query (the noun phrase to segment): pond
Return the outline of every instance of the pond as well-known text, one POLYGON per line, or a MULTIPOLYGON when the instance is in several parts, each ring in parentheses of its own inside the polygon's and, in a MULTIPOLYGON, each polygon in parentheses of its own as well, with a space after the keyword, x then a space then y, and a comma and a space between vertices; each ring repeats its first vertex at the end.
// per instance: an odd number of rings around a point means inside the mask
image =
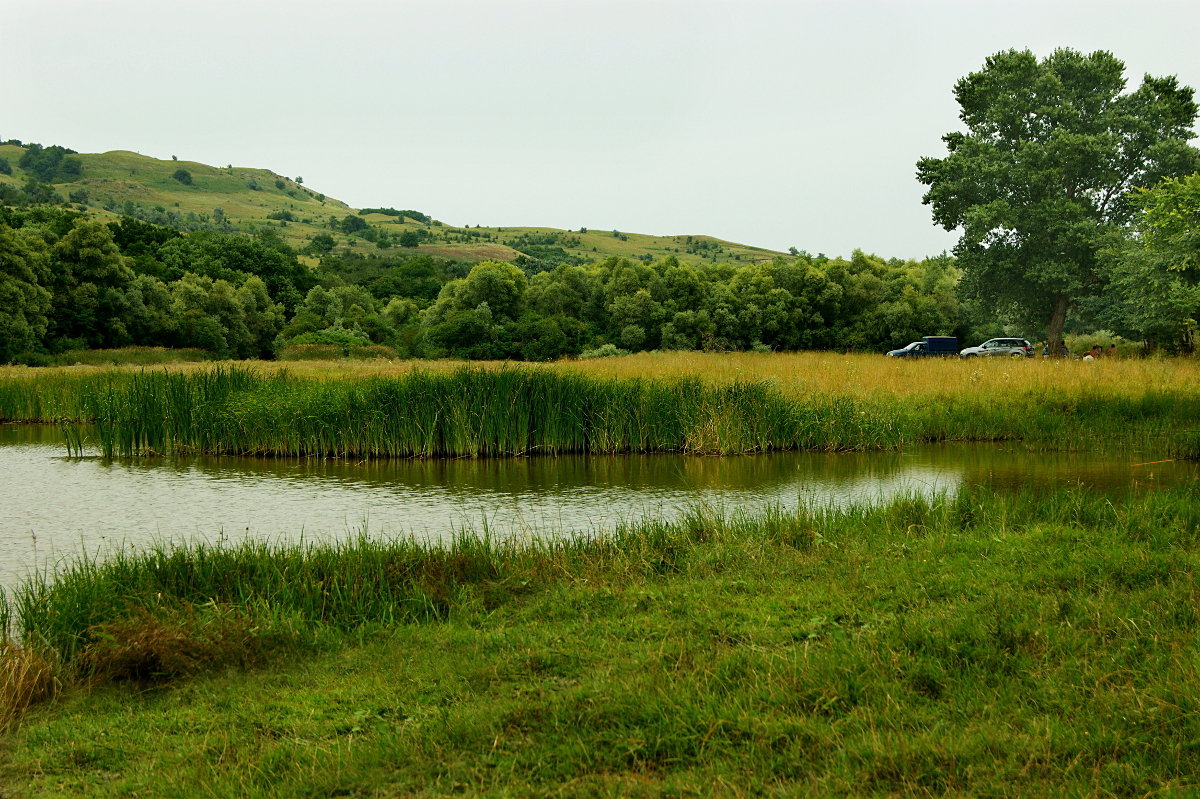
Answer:
POLYGON ((361 534, 443 540, 462 530, 485 532, 497 538, 603 532, 623 521, 674 516, 701 505, 728 513, 808 503, 876 502, 901 494, 953 494, 966 484, 986 484, 1000 491, 1039 485, 1083 484, 1108 492, 1197 482, 1200 469, 1194 462, 1138 463, 1139 458, 1073 453, 1031 454, 1014 445, 942 445, 879 453, 788 453, 724 458, 664 455, 538 457, 525 459, 358 462, 248 458, 183 457, 104 461, 95 456, 69 460, 56 427, 0 424, 0 586, 12 586, 32 569, 47 566, 69 556, 184 541, 229 541, 251 537, 285 541, 324 540, 361 534))

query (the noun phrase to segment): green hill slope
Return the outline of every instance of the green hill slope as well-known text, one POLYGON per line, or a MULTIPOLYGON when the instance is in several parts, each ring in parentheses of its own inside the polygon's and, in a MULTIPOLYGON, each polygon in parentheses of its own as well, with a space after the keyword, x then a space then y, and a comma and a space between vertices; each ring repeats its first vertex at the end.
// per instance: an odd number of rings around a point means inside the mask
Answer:
MULTIPOLYGON (((393 213, 366 213, 270 170, 235 166, 217 167, 191 161, 163 160, 120 150, 96 154, 71 154, 78 163, 77 174, 57 174, 49 182, 60 196, 84 210, 102 216, 129 215, 186 229, 221 227, 249 232, 257 228, 272 227, 292 246, 315 254, 330 247, 365 253, 405 246, 431 254, 471 260, 519 260, 524 256, 545 264, 585 262, 609 256, 655 258, 671 254, 690 261, 754 262, 773 259, 777 252, 698 235, 656 236, 618 231, 567 231, 545 227, 458 228, 430 218, 416 219, 393 213)), ((21 186, 38 175, 19 165, 28 147, 10 143, 0 145, 0 157, 10 164, 10 174, 0 173, 0 183, 21 186)))

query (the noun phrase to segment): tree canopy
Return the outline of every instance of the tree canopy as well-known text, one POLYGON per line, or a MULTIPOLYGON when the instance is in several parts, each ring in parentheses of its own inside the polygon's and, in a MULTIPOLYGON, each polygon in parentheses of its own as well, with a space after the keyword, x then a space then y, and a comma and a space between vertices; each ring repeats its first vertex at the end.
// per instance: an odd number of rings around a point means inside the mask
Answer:
POLYGON ((1181 86, 1174 77, 1146 77, 1136 90, 1125 93, 1124 63, 1105 50, 1087 54, 1061 48, 1040 62, 1031 51, 1008 50, 989 57, 982 69, 958 80, 954 92, 966 130, 944 135, 948 156, 922 158, 917 165, 918 180, 930 187, 923 200, 932 207, 934 221, 949 230, 962 229, 955 249, 967 296, 1011 310, 1026 321, 1045 320, 1051 351, 1057 351, 1069 309, 1081 299, 1101 293, 1105 280, 1097 261, 1108 236, 1129 224, 1135 211, 1130 196, 1132 188, 1152 186, 1162 178, 1192 173, 1200 166, 1200 152, 1186 143, 1195 135, 1190 128, 1198 113, 1191 87, 1181 86))

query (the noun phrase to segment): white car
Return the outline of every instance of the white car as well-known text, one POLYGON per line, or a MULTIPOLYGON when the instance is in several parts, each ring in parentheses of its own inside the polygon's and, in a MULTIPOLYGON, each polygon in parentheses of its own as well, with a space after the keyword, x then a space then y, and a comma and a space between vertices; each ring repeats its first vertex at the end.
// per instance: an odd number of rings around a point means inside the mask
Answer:
POLYGON ((1033 347, 1028 340, 1017 338, 993 338, 978 346, 966 348, 960 351, 960 357, 966 358, 984 356, 1033 357, 1033 347))

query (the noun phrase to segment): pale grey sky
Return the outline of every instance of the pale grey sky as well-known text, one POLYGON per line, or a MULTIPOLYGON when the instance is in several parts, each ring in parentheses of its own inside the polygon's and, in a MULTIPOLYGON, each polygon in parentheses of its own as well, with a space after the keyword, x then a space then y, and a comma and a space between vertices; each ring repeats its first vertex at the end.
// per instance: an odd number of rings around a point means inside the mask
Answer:
POLYGON ((888 257, 923 257, 951 247, 953 236, 933 226, 914 173, 918 157, 943 154, 940 136, 958 125, 952 84, 1000 49, 1029 48, 1044 56, 1057 47, 1109 50, 1127 63, 1131 88, 1149 71, 1200 88, 1200 3, 1167 1, 969 0, 776 2, 711 0, 399 0, 183 2, 168 0, 0 0, 0 137, 68 146, 85 153, 127 148, 155 157, 269 168, 357 207, 388 206, 421 210, 452 224, 610 228, 654 234, 707 234, 758 246, 846 255, 856 247, 888 257))

